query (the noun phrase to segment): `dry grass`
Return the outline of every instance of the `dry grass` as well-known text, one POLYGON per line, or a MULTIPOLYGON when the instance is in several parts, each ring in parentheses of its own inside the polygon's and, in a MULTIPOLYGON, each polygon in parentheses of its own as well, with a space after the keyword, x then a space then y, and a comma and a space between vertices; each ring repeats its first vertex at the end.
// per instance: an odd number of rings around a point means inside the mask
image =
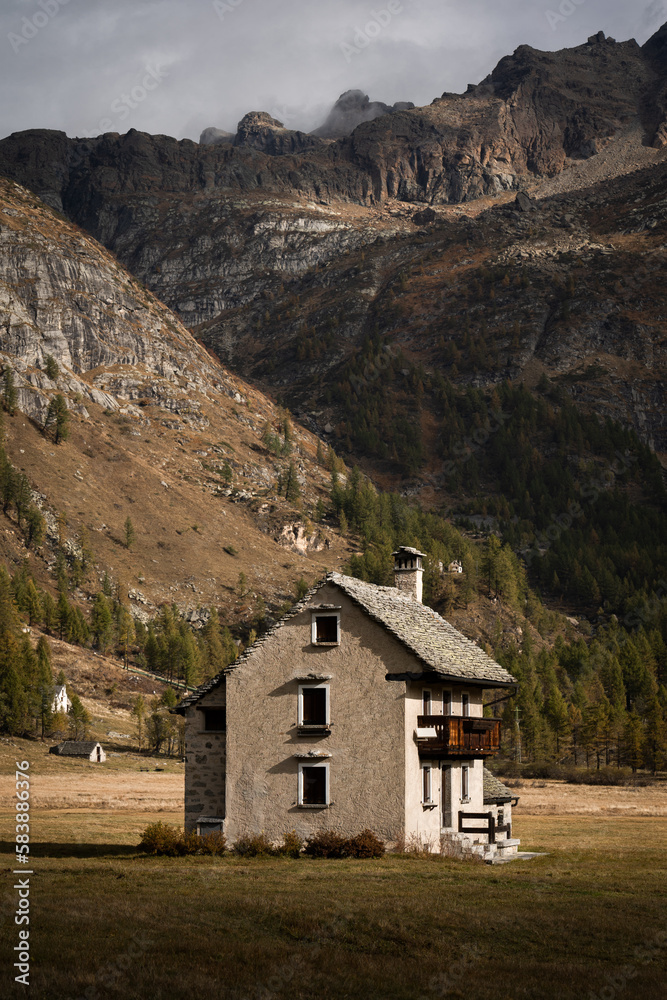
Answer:
POLYGON ((567 815, 663 817, 667 816, 667 782, 652 783, 645 787, 633 786, 598 786, 574 785, 554 780, 524 779, 518 782, 510 780, 506 782, 521 799, 513 815, 567 815))
MULTIPOLYGON (((153 859, 136 852, 139 831, 154 818, 175 822, 180 814, 112 810, 78 811, 36 811, 32 817, 35 835, 32 939, 34 950, 31 997, 48 1000, 79 996, 90 986, 101 996, 126 1000, 185 1000, 191 998, 367 998, 371 1000, 459 997, 486 1000, 582 1000, 598 994, 621 967, 633 964, 636 972, 624 996, 650 999, 662 996, 661 952, 653 952, 642 965, 633 950, 651 941, 664 921, 664 879, 667 824, 660 818, 609 817, 600 822, 590 816, 517 816, 516 831, 527 848, 550 851, 549 856, 495 868, 452 860, 389 856, 379 861, 336 861, 221 858, 153 859)), ((13 900, 13 877, 6 864, 2 892, 7 914, 13 900)), ((1 960, 7 970, 13 935, 4 933, 1 960)), ((2 997, 23 996, 6 976, 2 997)))

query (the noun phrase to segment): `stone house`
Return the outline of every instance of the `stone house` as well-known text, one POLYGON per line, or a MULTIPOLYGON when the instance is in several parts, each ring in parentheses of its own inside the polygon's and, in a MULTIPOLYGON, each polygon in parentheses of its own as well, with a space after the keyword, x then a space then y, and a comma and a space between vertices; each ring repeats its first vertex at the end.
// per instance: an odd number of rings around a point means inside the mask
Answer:
POLYGON ((238 660, 180 702, 175 711, 186 717, 185 827, 203 833, 222 829, 231 842, 243 834, 264 832, 274 842, 294 828, 302 837, 324 828, 352 835, 367 826, 391 844, 416 843, 453 853, 477 853, 489 858, 515 853, 519 842, 511 838, 512 793, 488 773, 483 763, 500 749, 500 721, 484 716, 484 692, 513 692, 516 682, 506 670, 422 602, 422 552, 404 547, 394 554, 396 587, 378 587, 332 572, 238 660))
POLYGON ((106 759, 106 755, 100 743, 95 741, 65 741, 50 748, 49 753, 65 756, 85 758, 93 762, 104 762, 106 759))

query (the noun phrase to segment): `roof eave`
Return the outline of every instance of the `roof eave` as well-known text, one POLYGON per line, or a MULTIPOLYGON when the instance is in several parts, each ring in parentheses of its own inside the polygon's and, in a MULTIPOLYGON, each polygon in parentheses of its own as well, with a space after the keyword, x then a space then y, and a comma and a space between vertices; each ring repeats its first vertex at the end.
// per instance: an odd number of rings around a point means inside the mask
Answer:
POLYGON ((459 675, 447 674, 430 668, 420 672, 408 672, 385 674, 386 681, 418 681, 456 683, 467 686, 477 686, 485 688, 517 688, 517 680, 501 681, 496 679, 467 677, 459 675))

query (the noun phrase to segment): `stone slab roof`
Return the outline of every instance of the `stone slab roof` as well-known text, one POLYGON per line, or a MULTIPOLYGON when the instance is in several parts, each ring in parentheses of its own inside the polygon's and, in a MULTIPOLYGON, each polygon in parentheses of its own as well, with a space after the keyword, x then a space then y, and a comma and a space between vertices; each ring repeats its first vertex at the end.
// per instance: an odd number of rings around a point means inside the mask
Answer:
POLYGON ((432 609, 393 587, 382 587, 362 582, 354 578, 332 572, 327 580, 336 584, 353 600, 409 649, 416 654, 426 667, 447 678, 489 683, 489 687, 517 683, 512 675, 432 609))
POLYGON ((490 804, 506 802, 516 798, 513 792, 485 767, 483 768, 483 798, 484 804, 490 804))
POLYGON ((50 749, 50 751, 59 755, 76 756, 84 756, 88 757, 95 749, 99 745, 97 741, 65 741, 50 749))
POLYGON ((490 687, 511 685, 517 682, 513 676, 433 610, 395 588, 374 585, 337 573, 331 573, 304 596, 287 614, 249 648, 233 663, 181 701, 173 711, 184 715, 185 710, 218 686, 223 676, 245 663, 256 650, 268 642, 273 634, 292 618, 308 608, 317 609, 312 600, 326 583, 334 584, 421 660, 426 670, 440 674, 445 679, 470 681, 490 687))

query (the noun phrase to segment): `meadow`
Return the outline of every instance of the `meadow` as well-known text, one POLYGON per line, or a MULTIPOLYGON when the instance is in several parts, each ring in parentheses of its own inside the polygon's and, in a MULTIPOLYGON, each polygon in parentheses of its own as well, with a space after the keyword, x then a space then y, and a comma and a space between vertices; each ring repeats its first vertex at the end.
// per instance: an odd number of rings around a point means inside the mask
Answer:
MULTIPOLYGON (((141 832, 150 821, 181 824, 182 771, 175 763, 165 772, 145 771, 147 760, 119 753, 109 769, 69 760, 59 776, 54 769, 36 781, 32 815, 31 954, 30 996, 42 1000, 140 1000, 228 999, 233 1000, 333 1000, 362 997, 366 1000, 437 1000, 448 997, 482 1000, 610 1000, 663 998, 667 952, 667 795, 663 782, 646 788, 587 789, 550 782, 524 782, 514 827, 525 851, 545 852, 542 857, 495 866, 446 858, 390 855, 376 861, 221 857, 155 858, 137 849, 141 832)), ((24 986, 13 983, 12 950, 17 941, 14 854, 10 840, 13 821, 10 774, 0 765, 0 942, 0 994, 4 999, 26 995, 24 986)), ((4 748, 9 760, 16 748, 4 748)))

